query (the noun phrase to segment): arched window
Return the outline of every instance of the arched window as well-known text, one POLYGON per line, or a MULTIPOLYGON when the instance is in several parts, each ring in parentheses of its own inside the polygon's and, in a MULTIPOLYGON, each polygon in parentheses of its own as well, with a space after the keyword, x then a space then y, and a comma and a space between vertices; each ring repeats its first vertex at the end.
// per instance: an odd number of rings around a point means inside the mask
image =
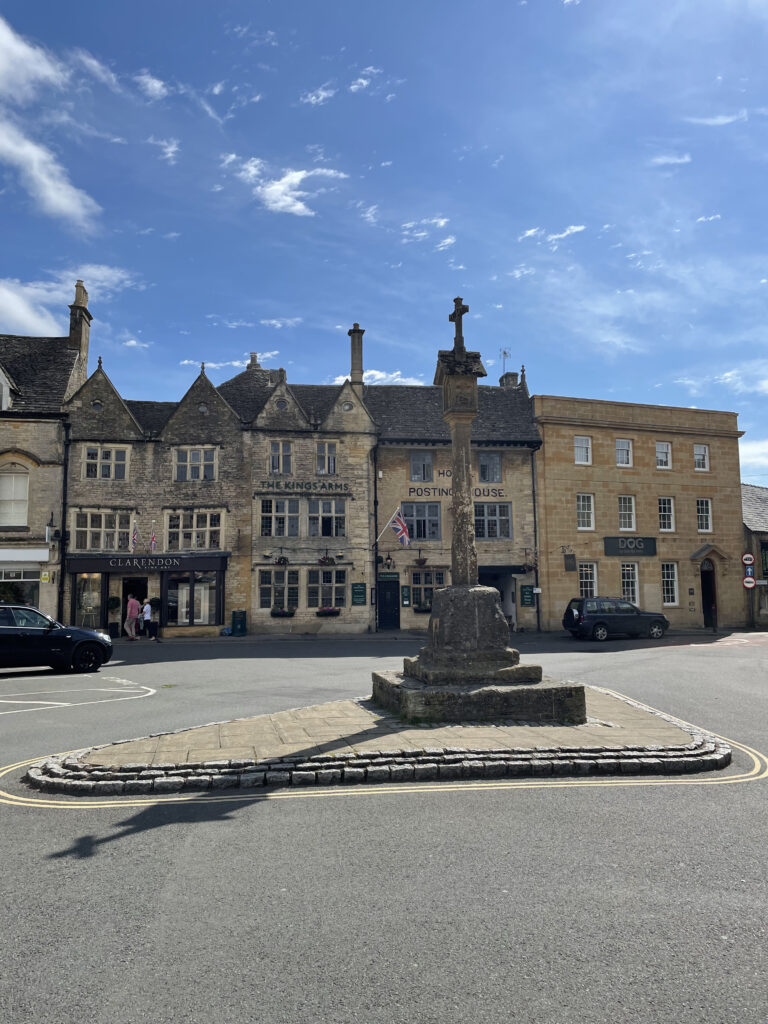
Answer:
POLYGON ((28 504, 29 472, 17 462, 0 467, 0 526, 17 527, 26 527, 28 523, 28 504))

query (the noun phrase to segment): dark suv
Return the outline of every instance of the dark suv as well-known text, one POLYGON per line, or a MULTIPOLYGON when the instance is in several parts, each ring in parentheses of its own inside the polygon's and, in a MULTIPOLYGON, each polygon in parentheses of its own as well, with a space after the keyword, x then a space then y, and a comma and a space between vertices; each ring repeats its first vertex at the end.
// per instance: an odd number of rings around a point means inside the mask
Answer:
POLYGON ((0 603, 0 667, 21 667, 47 665, 58 671, 73 670, 79 672, 95 671, 112 657, 112 642, 107 634, 78 627, 64 626, 37 609, 29 606, 0 603))
POLYGON ((571 632, 574 637, 590 637, 595 640, 602 641, 613 635, 645 636, 654 639, 661 639, 671 624, 663 614, 642 611, 633 604, 623 599, 608 597, 597 597, 593 598, 574 598, 569 602, 562 620, 563 628, 571 632))

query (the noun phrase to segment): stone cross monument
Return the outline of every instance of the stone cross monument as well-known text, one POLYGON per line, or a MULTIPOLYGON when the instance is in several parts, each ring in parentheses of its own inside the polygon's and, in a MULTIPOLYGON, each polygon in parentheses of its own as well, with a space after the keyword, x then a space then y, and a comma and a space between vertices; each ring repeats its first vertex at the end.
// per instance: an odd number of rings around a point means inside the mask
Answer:
POLYGON ((509 647, 509 628, 502 611, 497 589, 479 585, 474 530, 471 436, 472 424, 478 413, 478 378, 486 376, 479 352, 466 351, 461 322, 469 307, 458 296, 448 320, 455 325, 454 348, 439 351, 434 383, 443 389, 443 416, 450 428, 452 451, 453 522, 451 555, 452 573, 450 586, 434 591, 427 644, 415 658, 405 658, 403 673, 373 673, 373 700, 397 711, 410 721, 469 721, 499 718, 517 718, 574 723, 586 721, 584 687, 543 679, 541 666, 520 664, 519 652, 509 647))

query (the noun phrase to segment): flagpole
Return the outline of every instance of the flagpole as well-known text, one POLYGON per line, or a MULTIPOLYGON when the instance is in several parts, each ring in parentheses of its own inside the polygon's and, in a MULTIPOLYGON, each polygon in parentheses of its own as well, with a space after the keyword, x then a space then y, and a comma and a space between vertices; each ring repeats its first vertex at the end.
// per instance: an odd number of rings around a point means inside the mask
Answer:
POLYGON ((394 517, 400 510, 400 506, 398 505, 393 512, 379 535, 376 539, 375 544, 379 544, 378 543, 390 525, 394 517))

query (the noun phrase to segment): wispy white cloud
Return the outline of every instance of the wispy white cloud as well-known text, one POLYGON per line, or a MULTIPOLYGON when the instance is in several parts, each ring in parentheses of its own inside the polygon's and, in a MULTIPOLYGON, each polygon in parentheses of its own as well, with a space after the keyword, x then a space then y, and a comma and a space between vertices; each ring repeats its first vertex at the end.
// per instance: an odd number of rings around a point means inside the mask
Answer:
MULTIPOLYGON (((391 371, 383 371, 372 369, 364 370, 363 377, 364 383, 369 384, 376 384, 421 386, 425 386, 425 381, 421 379, 404 375, 399 370, 391 371)), ((334 378, 332 383, 337 384, 341 384, 350 377, 342 375, 334 378)))
POLYGON ((740 466, 744 475, 749 475, 751 470, 768 468, 768 439, 742 440, 739 443, 740 466))
POLYGON ((84 264, 50 273, 48 279, 25 282, 15 279, 0 279, 0 322, 6 332, 36 336, 62 336, 67 330, 69 315, 67 307, 73 300, 75 280, 82 279, 88 288, 90 305, 108 302, 113 295, 130 288, 143 289, 143 283, 131 272, 123 268, 101 264, 84 264))
POLYGON ((701 216, 696 219, 696 223, 705 223, 710 222, 721 219, 720 213, 709 216, 701 216))
POLYGON ((94 222, 102 208, 84 191, 75 187, 69 180, 67 172, 49 149, 27 137, 9 121, 0 119, 0 162, 16 169, 21 184, 43 213, 68 222, 86 231, 91 231, 95 228, 94 222))
POLYGON ((377 223, 379 215, 379 206, 374 204, 363 209, 360 216, 369 224, 374 225, 377 223))
POLYGON ((563 239, 573 234, 579 233, 585 231, 585 225, 570 225, 563 231, 559 233, 554 233, 547 235, 547 241, 551 242, 563 239))
POLYGON ((385 160, 387 161, 382 161, 380 164, 381 167, 387 167, 392 166, 393 162, 392 160, 385 160))
POLYGON ((543 229, 539 227, 533 227, 535 228, 528 229, 517 237, 518 242, 529 238, 538 238, 544 235, 543 229))
POLYGON ((734 114, 729 114, 717 115, 706 117, 688 117, 682 118, 685 122, 696 125, 719 127, 738 122, 743 122, 748 120, 748 114, 747 110, 743 108, 734 114))
POLYGON ((204 363, 206 370, 215 370, 229 367, 239 369, 244 369, 249 364, 247 359, 224 361, 210 361, 206 359, 201 360, 193 359, 184 359, 179 362, 179 366, 188 366, 199 367, 204 363))
POLYGON ((162 80, 152 75, 146 68, 133 77, 139 88, 148 100, 153 101, 161 100, 170 95, 173 89, 162 80))
POLYGON ((169 139, 158 139, 154 135, 147 138, 146 142, 160 148, 161 150, 160 158, 166 161, 170 164, 175 164, 180 147, 179 141, 173 138, 169 139))
POLYGON ((263 319, 259 321, 259 324, 277 329, 290 328, 297 326, 303 322, 303 317, 294 317, 292 318, 279 318, 263 319))
POLYGON ((243 160, 233 153, 221 155, 221 166, 252 187, 253 195, 259 199, 269 211, 281 213, 288 213, 298 216, 315 216, 315 212, 303 200, 325 190, 319 187, 312 191, 300 188, 304 182, 311 179, 342 180, 348 177, 347 173, 324 167, 318 167, 299 170, 289 169, 284 171, 280 177, 270 178, 266 162, 256 157, 243 160))
POLYGON ((63 65, 43 48, 32 44, 16 33, 4 19, 0 16, 0 97, 18 103, 25 103, 33 98, 39 86, 45 85, 60 88, 66 84, 69 74, 63 65))
POLYGON ((714 376, 715 383, 723 385, 738 394, 754 393, 768 396, 768 360, 752 360, 738 365, 731 369, 714 376))
POLYGON ((109 68, 87 51, 82 49, 78 49, 74 51, 74 58, 90 75, 116 93, 122 93, 123 90, 116 75, 109 68))
POLYGON ((524 277, 530 276, 535 274, 535 269, 524 264, 520 264, 506 274, 514 279, 518 280, 524 277))
POLYGON ((121 343, 123 347, 135 349, 146 349, 150 347, 149 343, 142 342, 132 338, 121 343))
POLYGON ((304 93, 300 97, 300 103, 312 106, 319 106, 325 104, 339 91, 335 88, 331 87, 330 83, 326 83, 312 91, 304 93))
POLYGON ((442 216, 432 217, 406 222, 401 225, 401 240, 404 244, 423 241, 429 238, 431 233, 432 228, 442 229, 449 223, 449 219, 442 216))
POLYGON ((436 251, 444 251, 448 249, 454 245, 456 241, 456 237, 454 235, 450 235, 438 242, 435 247, 436 251))
POLYGON ((689 153, 679 155, 673 154, 661 154, 654 157, 649 160, 649 166, 667 166, 682 165, 690 163, 692 158, 689 153))
POLYGON ((350 92, 355 93, 367 89, 371 82, 370 78, 359 77, 349 84, 348 88, 350 92))

